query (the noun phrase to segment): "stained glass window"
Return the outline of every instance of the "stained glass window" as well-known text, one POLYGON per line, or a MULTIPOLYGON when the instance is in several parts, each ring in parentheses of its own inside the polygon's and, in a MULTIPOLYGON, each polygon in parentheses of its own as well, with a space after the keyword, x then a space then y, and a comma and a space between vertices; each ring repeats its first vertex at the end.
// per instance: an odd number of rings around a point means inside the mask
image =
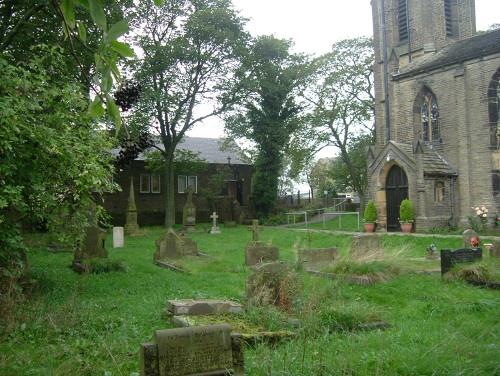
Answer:
POLYGON ((440 139, 439 120, 439 110, 436 99, 434 95, 430 93, 425 95, 421 110, 422 136, 423 141, 437 141, 440 139))

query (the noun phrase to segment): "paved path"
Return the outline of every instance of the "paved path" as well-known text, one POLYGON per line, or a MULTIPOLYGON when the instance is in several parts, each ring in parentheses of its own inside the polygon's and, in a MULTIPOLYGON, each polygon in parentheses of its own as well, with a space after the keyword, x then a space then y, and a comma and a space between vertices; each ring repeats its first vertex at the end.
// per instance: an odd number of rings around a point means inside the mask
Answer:
MULTIPOLYGON (((408 234, 399 232, 379 232, 376 234, 380 234, 392 236, 404 236, 425 237, 448 238, 462 238, 462 235, 456 234, 442 234, 420 233, 412 233, 408 234)), ((362 235, 367 233, 361 232, 353 232, 338 230, 309 229, 305 228, 298 228, 282 226, 277 227, 272 228, 287 229, 295 231, 309 232, 326 233, 336 234, 351 235, 351 236, 358 235, 362 235)), ((500 236, 489 236, 485 235, 479 237, 482 239, 486 239, 494 241, 500 241, 500 236)))

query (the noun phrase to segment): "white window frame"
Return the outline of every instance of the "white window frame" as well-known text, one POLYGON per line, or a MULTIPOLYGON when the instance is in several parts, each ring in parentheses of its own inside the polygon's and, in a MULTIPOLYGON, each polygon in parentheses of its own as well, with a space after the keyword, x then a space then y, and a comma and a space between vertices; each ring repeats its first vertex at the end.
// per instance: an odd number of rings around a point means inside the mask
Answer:
POLYGON ((187 193, 187 189, 189 185, 188 186, 190 179, 194 179, 194 193, 197 193, 197 176, 179 175, 178 174, 178 193, 187 193), (182 180, 184 183, 184 189, 181 189, 181 184, 179 184, 182 180))

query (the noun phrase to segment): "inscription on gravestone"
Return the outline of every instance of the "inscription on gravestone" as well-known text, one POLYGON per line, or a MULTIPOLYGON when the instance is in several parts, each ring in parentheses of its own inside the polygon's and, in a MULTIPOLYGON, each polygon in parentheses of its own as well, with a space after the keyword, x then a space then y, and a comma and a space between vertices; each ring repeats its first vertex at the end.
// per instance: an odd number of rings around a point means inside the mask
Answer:
POLYGON ((452 269, 455 264, 464 263, 470 263, 482 260, 482 251, 481 247, 476 249, 460 249, 453 251, 447 249, 441 250, 441 274, 443 275, 452 269))
POLYGON ((236 338, 231 336, 231 327, 225 324, 161 330, 155 332, 156 344, 146 343, 141 347, 141 366, 142 374, 148 376, 157 375, 161 376, 216 375, 241 375, 243 366, 242 361, 242 347, 236 344, 236 338))

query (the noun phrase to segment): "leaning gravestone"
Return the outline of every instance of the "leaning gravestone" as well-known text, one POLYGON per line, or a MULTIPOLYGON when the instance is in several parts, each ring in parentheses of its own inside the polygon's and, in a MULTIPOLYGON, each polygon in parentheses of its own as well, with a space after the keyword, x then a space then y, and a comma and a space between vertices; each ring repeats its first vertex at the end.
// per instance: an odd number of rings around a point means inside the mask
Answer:
POLYGON ((466 248, 464 249, 459 249, 454 251, 447 249, 441 250, 441 274, 443 275, 452 269, 454 265, 461 263, 470 263, 482 260, 482 249, 480 248, 472 249, 466 248))
POLYGON ((124 246, 124 228, 122 227, 113 227, 113 248, 123 248, 124 246))
POLYGON ((471 239, 475 237, 478 238, 478 234, 473 230, 472 229, 468 229, 464 231, 462 235, 463 237, 463 247, 466 248, 470 248, 471 246, 471 239))
POLYGON ((185 205, 183 209, 183 227, 185 231, 190 232, 195 231, 196 219, 196 208, 193 202, 193 189, 191 186, 187 188, 187 200, 185 205))
POLYGON ((160 264, 162 262, 167 262, 170 260, 179 259, 185 256, 192 255, 198 255, 197 244, 192 240, 183 236, 180 236, 171 228, 165 232, 161 238, 156 241, 156 251, 154 254, 154 260, 156 264, 160 264))
POLYGON ((137 218, 137 208, 135 202, 135 197, 133 183, 133 177, 131 177, 128 202, 127 207, 126 218, 126 222, 124 227, 124 231, 126 235, 135 235, 139 232, 139 228, 137 218))
POLYGON ((383 258, 383 249, 381 239, 378 234, 364 234, 362 235, 353 236, 351 247, 349 255, 351 259, 362 261, 368 261, 383 258))
POLYGON ((298 254, 298 260, 300 265, 304 267, 305 270, 318 270, 326 267, 334 263, 334 262, 338 257, 338 250, 335 248, 321 248, 317 249, 299 249, 298 254))
POLYGON ((247 280, 246 285, 246 297, 248 306, 262 306, 273 305, 286 310, 290 310, 294 299, 298 293, 299 287, 299 283, 297 275, 288 265, 282 262, 273 262, 271 263, 259 264, 252 267, 252 273, 247 280))
POLYGON ((155 331, 155 343, 144 343, 140 350, 141 376, 189 376, 244 375, 244 365, 243 346, 240 336, 231 334, 231 327, 226 324, 161 330, 155 331))
POLYGON ((252 231, 252 241, 247 244, 245 251, 245 265, 250 266, 255 265, 259 263, 266 262, 271 262, 279 260, 279 249, 274 246, 268 245, 260 241, 259 240, 259 233, 261 230, 261 226, 258 225, 258 220, 253 220, 252 226, 248 229, 252 231))

